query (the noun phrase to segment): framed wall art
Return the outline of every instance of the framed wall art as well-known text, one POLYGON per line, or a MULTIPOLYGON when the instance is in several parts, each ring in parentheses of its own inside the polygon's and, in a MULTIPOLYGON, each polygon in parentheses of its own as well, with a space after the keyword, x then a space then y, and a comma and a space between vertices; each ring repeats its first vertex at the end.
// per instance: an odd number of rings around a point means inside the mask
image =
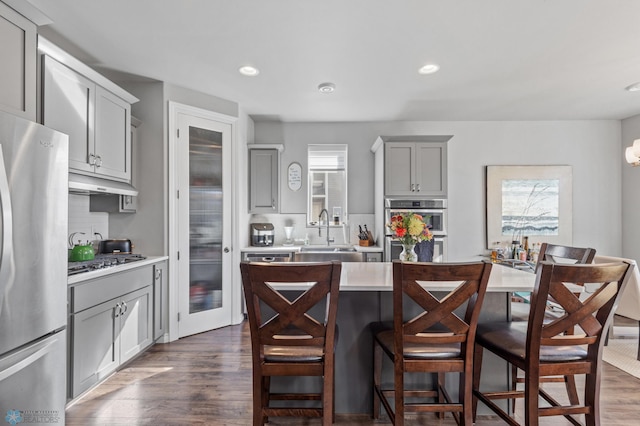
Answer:
POLYGON ((529 244, 545 242, 563 245, 572 245, 572 166, 486 166, 486 206, 487 248, 491 248, 498 242, 503 245, 508 244, 515 240, 521 241, 524 236, 529 236, 529 244))

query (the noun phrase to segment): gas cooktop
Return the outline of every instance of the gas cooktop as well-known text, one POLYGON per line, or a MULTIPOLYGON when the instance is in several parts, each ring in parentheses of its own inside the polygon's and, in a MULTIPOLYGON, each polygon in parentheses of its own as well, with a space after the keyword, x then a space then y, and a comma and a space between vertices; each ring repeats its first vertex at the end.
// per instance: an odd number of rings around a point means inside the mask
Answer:
POLYGON ((102 254, 96 255, 94 259, 92 260, 76 262, 68 262, 68 276, 70 276, 91 271, 134 262, 146 259, 146 257, 139 254, 125 253, 114 254, 102 254))

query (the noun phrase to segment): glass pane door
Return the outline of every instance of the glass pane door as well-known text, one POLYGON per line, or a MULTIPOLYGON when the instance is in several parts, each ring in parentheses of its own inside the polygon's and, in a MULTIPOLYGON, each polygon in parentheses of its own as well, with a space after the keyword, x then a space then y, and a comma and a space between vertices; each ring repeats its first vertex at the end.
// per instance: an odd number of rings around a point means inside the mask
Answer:
POLYGON ((222 182, 222 132, 189 126, 189 227, 190 237, 189 246, 190 250, 189 285, 189 313, 191 314, 207 310, 222 307, 222 203, 223 199, 222 182))
POLYGON ((175 266, 178 283, 178 335, 182 337, 231 324, 232 306, 232 254, 230 248, 232 223, 231 210, 232 189, 231 184, 231 152, 232 128, 230 124, 202 117, 178 113, 177 118, 177 140, 176 145, 177 161, 176 172, 177 204, 175 224, 177 245, 179 255, 175 266))

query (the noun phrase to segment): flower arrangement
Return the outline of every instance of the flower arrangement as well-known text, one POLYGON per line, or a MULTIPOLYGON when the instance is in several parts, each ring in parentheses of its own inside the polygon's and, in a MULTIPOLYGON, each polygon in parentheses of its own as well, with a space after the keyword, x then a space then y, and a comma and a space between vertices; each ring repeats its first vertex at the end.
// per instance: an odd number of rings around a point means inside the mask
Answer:
POLYGON ((420 242, 432 240, 433 236, 421 215, 410 212, 407 213, 395 215, 391 217, 391 221, 386 225, 392 233, 394 238, 398 239, 403 245, 414 245, 420 242))

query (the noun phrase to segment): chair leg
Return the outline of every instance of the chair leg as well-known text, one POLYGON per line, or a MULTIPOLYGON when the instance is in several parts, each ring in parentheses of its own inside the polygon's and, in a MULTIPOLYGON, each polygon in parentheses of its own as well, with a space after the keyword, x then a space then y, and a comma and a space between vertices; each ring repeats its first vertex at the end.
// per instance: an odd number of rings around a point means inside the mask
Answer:
POLYGON ((266 422, 266 418, 263 417, 263 410, 265 398, 265 381, 268 379, 254 370, 256 370, 254 367, 253 380, 253 426, 262 426, 266 422))
MULTIPOLYGON (((445 373, 439 371, 435 376, 436 382, 436 386, 435 388, 437 392, 438 398, 438 403, 443 404, 446 402, 444 396, 444 392, 441 391, 444 389, 445 383, 445 373)), ((443 419, 446 414, 442 411, 437 413, 439 419, 443 419)))
POLYGON ((539 393, 540 379, 537 374, 530 374, 525 371, 525 412, 524 417, 526 426, 539 426, 539 420, 538 413, 539 405, 539 393))
POLYGON ((572 405, 579 405, 579 398, 576 385, 575 376, 570 375, 568 376, 564 376, 565 385, 570 403, 572 405))
POLYGON ((322 426, 331 426, 334 422, 334 391, 333 393, 334 385, 334 376, 333 359, 328 359, 329 357, 325 361, 325 373, 323 383, 323 390, 322 401, 323 405, 322 422, 322 426))
POLYGON ((374 384, 373 395, 373 418, 377 420, 380 416, 380 398, 376 390, 376 386, 379 390, 381 382, 382 356, 383 355, 381 346, 376 343, 374 338, 373 347, 373 352, 374 356, 373 363, 373 380, 374 384))
MULTIPOLYGON (((511 388, 512 392, 517 390, 518 376, 518 369, 515 365, 511 364, 511 388)), ((515 408, 516 398, 512 398, 514 399, 511 399, 511 407, 514 412, 515 408)))
POLYGON ((639 340, 637 356, 637 360, 640 361, 640 320, 638 323, 639 336, 639 340))
POLYGON ((473 421, 475 422, 477 415, 477 411, 478 399, 474 392, 479 391, 479 387, 481 375, 481 370, 483 354, 483 347, 476 344, 474 347, 473 373, 472 388, 471 392, 472 394, 472 413, 473 421))
POLYGON ((394 426, 404 426, 404 382, 403 363, 403 359, 397 356, 394 362, 394 391, 395 401, 394 426))
POLYGON ((600 410, 599 401, 600 387, 598 381, 598 372, 591 374, 587 374, 585 378, 585 406, 590 407, 592 412, 585 414, 585 424, 588 426, 600 426, 600 410))
POLYGON ((463 404, 463 411, 460 420, 461 426, 473 426, 474 422, 472 396, 473 372, 473 365, 471 360, 468 360, 464 372, 460 374, 460 381, 459 385, 460 391, 459 399, 463 404))

